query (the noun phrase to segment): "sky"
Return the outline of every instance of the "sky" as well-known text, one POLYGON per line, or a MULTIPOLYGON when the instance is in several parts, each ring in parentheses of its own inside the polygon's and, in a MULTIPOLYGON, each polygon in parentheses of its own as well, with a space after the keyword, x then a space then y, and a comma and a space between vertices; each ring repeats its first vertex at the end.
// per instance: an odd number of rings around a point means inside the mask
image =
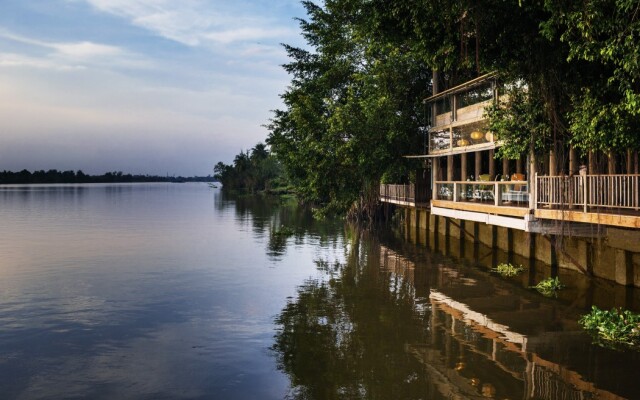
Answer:
POLYGON ((0 170, 80 170, 90 174, 101 174, 108 171, 122 171, 126 173, 191 176, 212 174, 213 166, 219 161, 231 163, 235 155, 266 139, 268 132, 262 125, 268 122, 272 110, 283 107, 280 97, 291 79, 280 66, 288 61, 281 43, 303 46, 296 17, 304 17, 304 8, 295 0, 0 0, 0 170))

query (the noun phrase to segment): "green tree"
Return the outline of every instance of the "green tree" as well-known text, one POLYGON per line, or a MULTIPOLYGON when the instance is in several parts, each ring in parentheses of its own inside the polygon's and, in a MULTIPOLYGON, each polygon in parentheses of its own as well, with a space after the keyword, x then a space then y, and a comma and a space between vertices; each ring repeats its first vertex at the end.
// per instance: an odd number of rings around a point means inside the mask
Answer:
POLYGON ((355 203, 357 216, 370 216, 374 209, 378 183, 387 172, 400 170, 406 175, 408 171, 407 162, 400 156, 421 151, 422 140, 419 133, 425 118, 421 100, 428 92, 431 73, 404 42, 398 42, 403 36, 397 34, 395 28, 400 26, 400 22, 383 1, 338 0, 326 1, 323 7, 308 1, 303 2, 308 14, 308 20, 300 20, 302 33, 312 50, 285 46, 291 61, 283 67, 293 76, 291 86, 282 96, 286 109, 275 111, 269 127, 270 131, 268 141, 279 160, 283 163, 302 200, 320 206, 323 212, 343 212, 355 203))

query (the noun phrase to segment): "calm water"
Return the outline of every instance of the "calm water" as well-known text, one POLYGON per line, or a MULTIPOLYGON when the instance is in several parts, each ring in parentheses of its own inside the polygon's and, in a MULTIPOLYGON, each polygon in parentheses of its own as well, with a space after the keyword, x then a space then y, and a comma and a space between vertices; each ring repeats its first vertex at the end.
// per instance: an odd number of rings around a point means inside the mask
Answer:
POLYGON ((0 399, 106 398, 319 399, 367 398, 380 399, 595 399, 640 398, 639 353, 600 348, 578 328, 577 319, 590 305, 638 307, 638 292, 568 274, 560 276, 571 285, 558 299, 546 299, 525 287, 549 271, 532 267, 524 277, 507 280, 491 275, 482 266, 486 249, 464 249, 438 239, 380 229, 376 234, 334 221, 316 222, 302 209, 262 199, 232 199, 204 184, 134 184, 130 185, 34 186, 0 187, 0 399))

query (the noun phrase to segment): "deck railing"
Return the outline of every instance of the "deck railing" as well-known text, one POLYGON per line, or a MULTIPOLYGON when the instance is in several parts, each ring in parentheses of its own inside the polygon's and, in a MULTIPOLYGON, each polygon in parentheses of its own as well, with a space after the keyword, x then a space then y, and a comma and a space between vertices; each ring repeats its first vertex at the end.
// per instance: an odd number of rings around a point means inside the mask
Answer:
MULTIPOLYGON (((501 206, 510 206, 529 207, 529 196, 533 196, 533 208, 572 209, 576 211, 591 212, 617 213, 624 210, 631 211, 640 211, 640 174, 633 175, 585 175, 563 176, 535 176, 534 191, 530 194, 526 181, 435 181, 433 199, 457 202, 473 202, 501 206)), ((380 186, 380 200, 416 203, 415 185, 384 184, 380 186)))
POLYGON ((471 201, 491 204, 497 206, 528 206, 529 202, 529 194, 526 181, 436 181, 435 186, 434 199, 457 202, 471 201))
POLYGON ((581 208, 585 213, 597 209, 601 211, 608 209, 627 209, 636 210, 640 209, 640 175, 576 175, 572 176, 536 176, 536 208, 543 206, 554 208, 566 207, 573 208, 581 208))
POLYGON ((415 185, 411 184, 401 185, 403 184, 380 184, 380 196, 381 200, 385 200, 398 201, 410 203, 415 203, 415 185))

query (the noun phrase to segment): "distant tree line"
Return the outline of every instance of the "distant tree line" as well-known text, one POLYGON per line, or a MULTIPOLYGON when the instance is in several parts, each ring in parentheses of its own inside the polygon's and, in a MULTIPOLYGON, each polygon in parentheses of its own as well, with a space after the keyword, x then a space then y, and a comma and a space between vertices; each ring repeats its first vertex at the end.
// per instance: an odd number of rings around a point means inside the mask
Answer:
POLYGON ((229 165, 219 162, 214 166, 214 178, 223 184, 223 189, 241 191, 250 193, 265 192, 287 192, 287 182, 280 163, 270 152, 266 145, 262 143, 259 143, 250 150, 242 151, 234 157, 233 164, 229 165))
POLYGON ((24 169, 22 171, 16 172, 3 170, 0 174, 0 184, 26 184, 49 183, 105 183, 128 182, 213 182, 214 178, 211 176, 177 177, 173 176, 141 175, 125 174, 120 171, 107 172, 101 175, 92 175, 86 174, 81 170, 75 171, 71 170, 63 171, 59 171, 55 169, 51 169, 47 171, 39 170, 32 172, 24 169))

